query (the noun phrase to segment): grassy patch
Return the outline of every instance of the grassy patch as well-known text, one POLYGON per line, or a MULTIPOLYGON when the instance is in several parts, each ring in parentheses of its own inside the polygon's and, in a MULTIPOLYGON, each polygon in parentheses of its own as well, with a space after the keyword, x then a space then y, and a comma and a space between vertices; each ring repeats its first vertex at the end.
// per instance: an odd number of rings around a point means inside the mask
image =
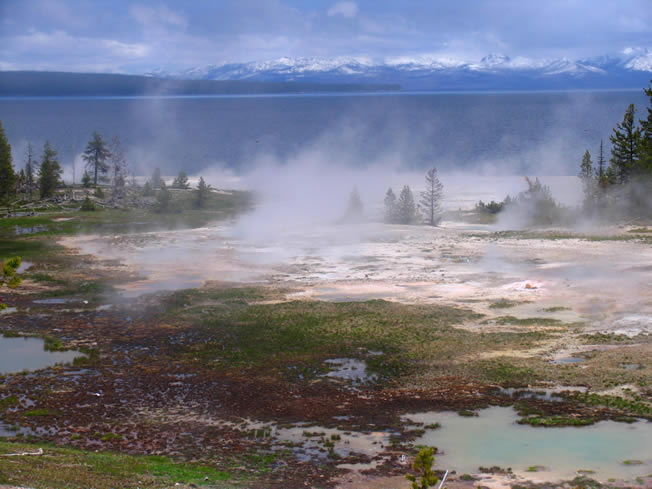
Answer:
POLYGON ((41 417, 50 416, 54 414, 53 412, 46 408, 38 408, 40 409, 29 410, 31 411, 26 411, 23 415, 27 417, 41 417))
POLYGON ((652 405, 642 400, 632 400, 617 396, 601 395, 590 393, 573 393, 571 398, 588 405, 597 406, 601 406, 621 411, 627 414, 642 416, 652 416, 652 405))
POLYGON ((202 485, 223 488, 232 486, 227 482, 234 478, 233 474, 206 464, 188 463, 161 456, 134 456, 108 452, 90 452, 69 448, 56 447, 45 444, 34 445, 19 443, 0 442, 0 453, 11 453, 36 450, 43 446, 46 455, 41 457, 0 457, 0 483, 17 484, 38 488, 61 487, 79 489, 91 487, 99 489, 108 489, 118 487, 164 488, 179 483, 202 485))
POLYGON ((489 305, 489 308, 494 309, 498 309, 509 308, 517 306, 517 305, 523 303, 519 301, 515 301, 503 298, 497 301, 493 302, 489 305))
POLYGON ((472 234, 473 237, 480 237, 486 239, 516 239, 527 240, 531 239, 552 240, 562 240, 573 239, 589 241, 638 241, 646 243, 652 243, 652 236, 636 234, 590 235, 570 232, 558 231, 531 231, 502 231, 485 234, 472 234))
POLYGON ((401 379, 415 385, 422 384, 437 375, 468 375, 493 382, 526 382, 534 377, 534 372, 530 369, 494 362, 460 362, 461 358, 470 357, 488 350, 515 350, 533 347, 549 337, 549 333, 540 331, 476 333, 454 326, 483 317, 465 308, 434 305, 407 305, 379 300, 346 303, 340 302, 300 301, 269 303, 270 298, 282 299, 284 295, 273 289, 243 287, 230 289, 200 289, 175 292, 168 297, 164 320, 187 324, 200 336, 202 341, 180 346, 179 356, 183 361, 224 370, 238 368, 264 369, 266 375, 278 376, 290 381, 311 381, 325 372, 324 360, 339 357, 357 358, 366 361, 368 372, 375 375, 378 383, 401 379), (367 355, 370 350, 383 352, 379 355, 367 355))
POLYGON ((513 316, 503 316, 490 319, 486 319, 483 324, 511 325, 518 326, 554 326, 559 325, 562 323, 559 319, 538 317, 526 318, 517 318, 513 316))
POLYGON ((571 309, 572 308, 561 306, 554 306, 552 307, 544 308, 540 311, 544 312, 551 313, 566 311, 570 311, 571 309))
POLYGON ((533 369, 528 367, 515 365, 506 361, 497 360, 495 361, 486 361, 478 362, 476 366, 476 370, 482 372, 486 377, 488 381, 504 385, 527 385, 535 382, 538 378, 533 369))
POLYGON ((0 411, 3 411, 18 404, 19 401, 17 396, 13 395, 0 399, 0 411))
POLYGON ((591 418, 581 418, 570 416, 530 416, 521 418, 517 422, 520 424, 524 424, 536 427, 550 427, 573 426, 587 426, 595 423, 597 419, 591 418))

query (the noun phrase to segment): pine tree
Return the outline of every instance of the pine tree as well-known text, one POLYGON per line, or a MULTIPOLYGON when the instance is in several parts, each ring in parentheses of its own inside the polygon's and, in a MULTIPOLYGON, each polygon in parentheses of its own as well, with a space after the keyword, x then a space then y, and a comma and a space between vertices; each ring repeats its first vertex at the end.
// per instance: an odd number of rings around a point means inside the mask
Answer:
POLYGON ((5 134, 1 122, 0 124, 0 201, 6 200, 15 193, 15 186, 16 176, 14 172, 13 164, 12 160, 11 147, 5 134))
POLYGON ((403 224, 409 224, 414 223, 417 219, 417 211, 412 192, 409 186, 405 185, 401 191, 396 206, 396 222, 403 224))
POLYGON ((84 171, 81 182, 84 188, 88 188, 91 186, 91 182, 92 182, 91 178, 87 171, 84 171))
POLYGON ((431 447, 423 447, 416 456, 412 466, 417 475, 407 474, 406 479, 412 482, 412 489, 428 489, 428 488, 436 485, 439 481, 432 467, 435 461, 434 456, 435 450, 431 447))
POLYGON ((150 197, 154 195, 154 190, 150 181, 146 181, 143 187, 143 191, 142 193, 144 197, 150 197))
POLYGON ((426 190, 421 193, 421 197, 420 204, 424 211, 426 219, 426 223, 431 226, 435 226, 440 222, 442 212, 441 205, 441 201, 443 197, 443 185, 440 181, 437 175, 437 171, 434 167, 427 171, 425 178, 426 182, 426 190))
POLYGON ((120 200, 124 198, 124 191, 128 170, 127 161, 119 139, 116 135, 112 140, 111 145, 110 165, 112 170, 112 181, 113 189, 111 197, 112 201, 120 200))
POLYGON ((190 184, 188 182, 188 178, 185 172, 186 171, 180 170, 177 177, 174 180, 171 186, 172 188, 179 189, 186 189, 190 188, 190 184))
POLYGON ((391 187, 387 191, 384 198, 385 212, 384 220, 388 223, 395 223, 397 219, 396 212, 397 200, 395 195, 391 187))
POLYGON ((596 187, 595 183, 593 163, 591 159, 591 155, 587 149, 583 156, 580 168, 579 177, 581 181, 584 195, 584 206, 585 210, 592 210, 595 198, 596 187))
POLYGON ((170 208, 171 199, 171 195, 164 181, 160 181, 160 189, 157 196, 158 206, 158 212, 167 212, 170 208))
POLYGON ((364 207, 362 202, 358 191, 356 187, 354 187, 350 195, 346 212, 344 218, 345 221, 359 221, 363 215, 364 207))
POLYGON ((634 104, 630 104, 625 113, 622 123, 620 123, 613 130, 613 135, 609 137, 612 144, 610 164, 617 179, 618 183, 626 183, 630 177, 637 169, 637 165, 639 158, 640 142, 641 136, 640 129, 635 126, 634 118, 635 112, 634 104))
POLYGON ((108 172, 109 167, 106 161, 111 154, 102 138, 98 132, 94 132, 91 139, 88 143, 86 148, 81 158, 86 162, 86 169, 89 169, 93 177, 93 184, 97 187, 98 179, 102 179, 104 175, 108 172))
POLYGON ((161 172, 159 168, 158 167, 154 169, 150 182, 152 188, 157 189, 161 187, 162 180, 161 177, 161 172))
POLYGON ((46 141, 44 145, 44 150, 39 171, 39 180, 40 198, 47 198, 53 195, 56 188, 60 183, 60 177, 62 170, 57 159, 57 154, 48 141, 46 141))
POLYGON ((28 143, 26 154, 25 173, 25 184, 31 200, 33 192, 35 185, 35 161, 33 149, 31 143, 28 143))
POLYGON ((200 177, 199 183, 195 192, 195 207, 200 209, 204 207, 211 188, 211 186, 204 181, 203 177, 200 177))
POLYGON ((601 139, 600 144, 596 169, 596 176, 599 182, 604 179, 606 171, 606 161, 604 155, 603 146, 603 142, 601 139))
POLYGON ((641 136, 639 146, 640 160, 640 165, 642 172, 648 175, 652 174, 652 87, 649 87, 643 91, 650 98, 650 105, 647 109, 647 118, 639 121, 641 128, 641 136))

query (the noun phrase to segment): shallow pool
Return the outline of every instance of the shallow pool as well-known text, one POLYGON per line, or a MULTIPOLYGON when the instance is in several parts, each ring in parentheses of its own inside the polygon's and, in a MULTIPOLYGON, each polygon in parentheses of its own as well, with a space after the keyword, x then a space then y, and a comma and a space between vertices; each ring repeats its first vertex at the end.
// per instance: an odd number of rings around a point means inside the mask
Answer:
POLYGON ((0 374, 16 373, 26 370, 35 370, 51 366, 62 363, 71 363, 76 358, 84 355, 77 351, 52 352, 44 350, 44 340, 39 338, 8 337, 0 336, 0 374))
POLYGON ((594 471, 589 477, 604 481, 609 478, 630 479, 652 473, 652 422, 642 421, 630 424, 605 421, 586 427, 538 428, 516 424, 518 416, 512 408, 492 407, 481 411, 477 417, 463 417, 453 412, 435 412, 405 415, 407 419, 426 424, 440 423, 442 428, 426 431, 424 435, 414 442, 418 445, 436 446, 442 453, 436 456, 436 464, 438 468, 455 470, 459 473, 477 473, 479 467, 499 466, 505 468, 511 467, 514 472, 534 480, 557 480, 574 478, 578 470, 594 471), (529 472, 527 468, 537 466, 536 472, 529 472))

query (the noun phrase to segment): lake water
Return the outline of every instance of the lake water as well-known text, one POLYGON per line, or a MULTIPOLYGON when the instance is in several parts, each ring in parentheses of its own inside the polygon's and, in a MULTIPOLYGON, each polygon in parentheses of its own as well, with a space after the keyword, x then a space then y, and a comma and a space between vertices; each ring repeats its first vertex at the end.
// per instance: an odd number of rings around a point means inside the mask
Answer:
POLYGON ((21 372, 25 370, 35 370, 51 366, 62 363, 69 363, 78 357, 84 355, 77 351, 52 352, 44 350, 44 340, 37 338, 10 337, 8 338, 0 335, 0 374, 5 374, 21 372))
POLYGON ((165 174, 174 174, 182 167, 191 174, 216 163, 238 171, 248 168, 259 158, 276 158, 282 162, 307 150, 313 150, 346 164, 359 165, 380 160, 419 170, 435 162, 442 171, 480 166, 490 171, 497 166, 515 173, 556 174, 575 175, 582 154, 587 147, 594 153, 602 137, 607 147, 611 128, 620 121, 628 104, 636 103, 641 117, 647 104, 643 90, 623 92, 596 91, 588 92, 489 93, 446 94, 438 93, 362 94, 148 98, 74 98, 0 99, 0 118, 13 148, 17 165, 22 165, 26 143, 31 140, 39 155, 46 138, 52 142, 64 165, 70 164, 73 152, 79 155, 95 129, 108 140, 116 134, 120 138, 136 173, 148 174, 154 166, 160 166, 165 174))
POLYGON ((511 467, 515 473, 534 479, 547 480, 572 479, 578 470, 595 471, 589 476, 602 481, 612 478, 632 479, 652 473, 652 422, 641 421, 631 424, 603 421, 587 427, 538 428, 516 424, 518 417, 512 408, 494 407, 479 411, 478 417, 463 417, 455 413, 424 413, 405 416, 411 420, 429 424, 439 422, 442 428, 427 431, 424 435, 414 442, 418 445, 435 446, 445 453, 435 456, 438 468, 455 470, 459 473, 477 473, 480 466, 488 467, 497 466, 504 468, 511 467), (536 472, 527 472, 528 467, 538 466, 536 472))

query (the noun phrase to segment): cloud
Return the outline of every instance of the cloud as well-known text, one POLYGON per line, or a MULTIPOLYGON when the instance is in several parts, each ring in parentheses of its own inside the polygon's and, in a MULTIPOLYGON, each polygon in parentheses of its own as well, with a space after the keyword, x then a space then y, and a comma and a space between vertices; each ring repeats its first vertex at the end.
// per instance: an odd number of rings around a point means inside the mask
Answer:
POLYGON ((329 8, 327 12, 328 16, 335 16, 340 15, 346 18, 354 18, 358 13, 358 6, 355 2, 347 1, 343 1, 335 4, 330 8, 329 8))
POLYGON ((618 2, 596 2, 589 0, 551 0, 544 2, 515 2, 511 0, 495 0, 491 2, 426 2, 419 0, 406 0, 402 2, 379 2, 375 0, 324 0, 320 2, 300 2, 296 0, 196 0, 192 2, 164 2, 160 0, 113 0, 109 2, 86 2, 82 0, 0 0, 0 60, 4 65, 20 66, 26 69, 47 66, 57 69, 75 69, 81 66, 111 66, 112 70, 140 73, 157 68, 172 70, 229 62, 262 61, 287 56, 367 56, 373 58, 430 54, 476 61, 490 52, 533 58, 566 57, 575 59, 613 53, 627 46, 652 46, 652 11, 647 0, 622 0, 618 2), (61 50, 61 32, 70 37, 70 52, 61 50), (35 33, 41 34, 46 42, 25 39, 35 33), (28 43, 32 48, 27 51, 21 48, 28 43))
POLYGON ((140 5, 135 5, 130 8, 130 13, 133 18, 144 26, 160 25, 186 28, 188 23, 185 16, 174 11, 163 5, 155 7, 151 7, 140 5))

